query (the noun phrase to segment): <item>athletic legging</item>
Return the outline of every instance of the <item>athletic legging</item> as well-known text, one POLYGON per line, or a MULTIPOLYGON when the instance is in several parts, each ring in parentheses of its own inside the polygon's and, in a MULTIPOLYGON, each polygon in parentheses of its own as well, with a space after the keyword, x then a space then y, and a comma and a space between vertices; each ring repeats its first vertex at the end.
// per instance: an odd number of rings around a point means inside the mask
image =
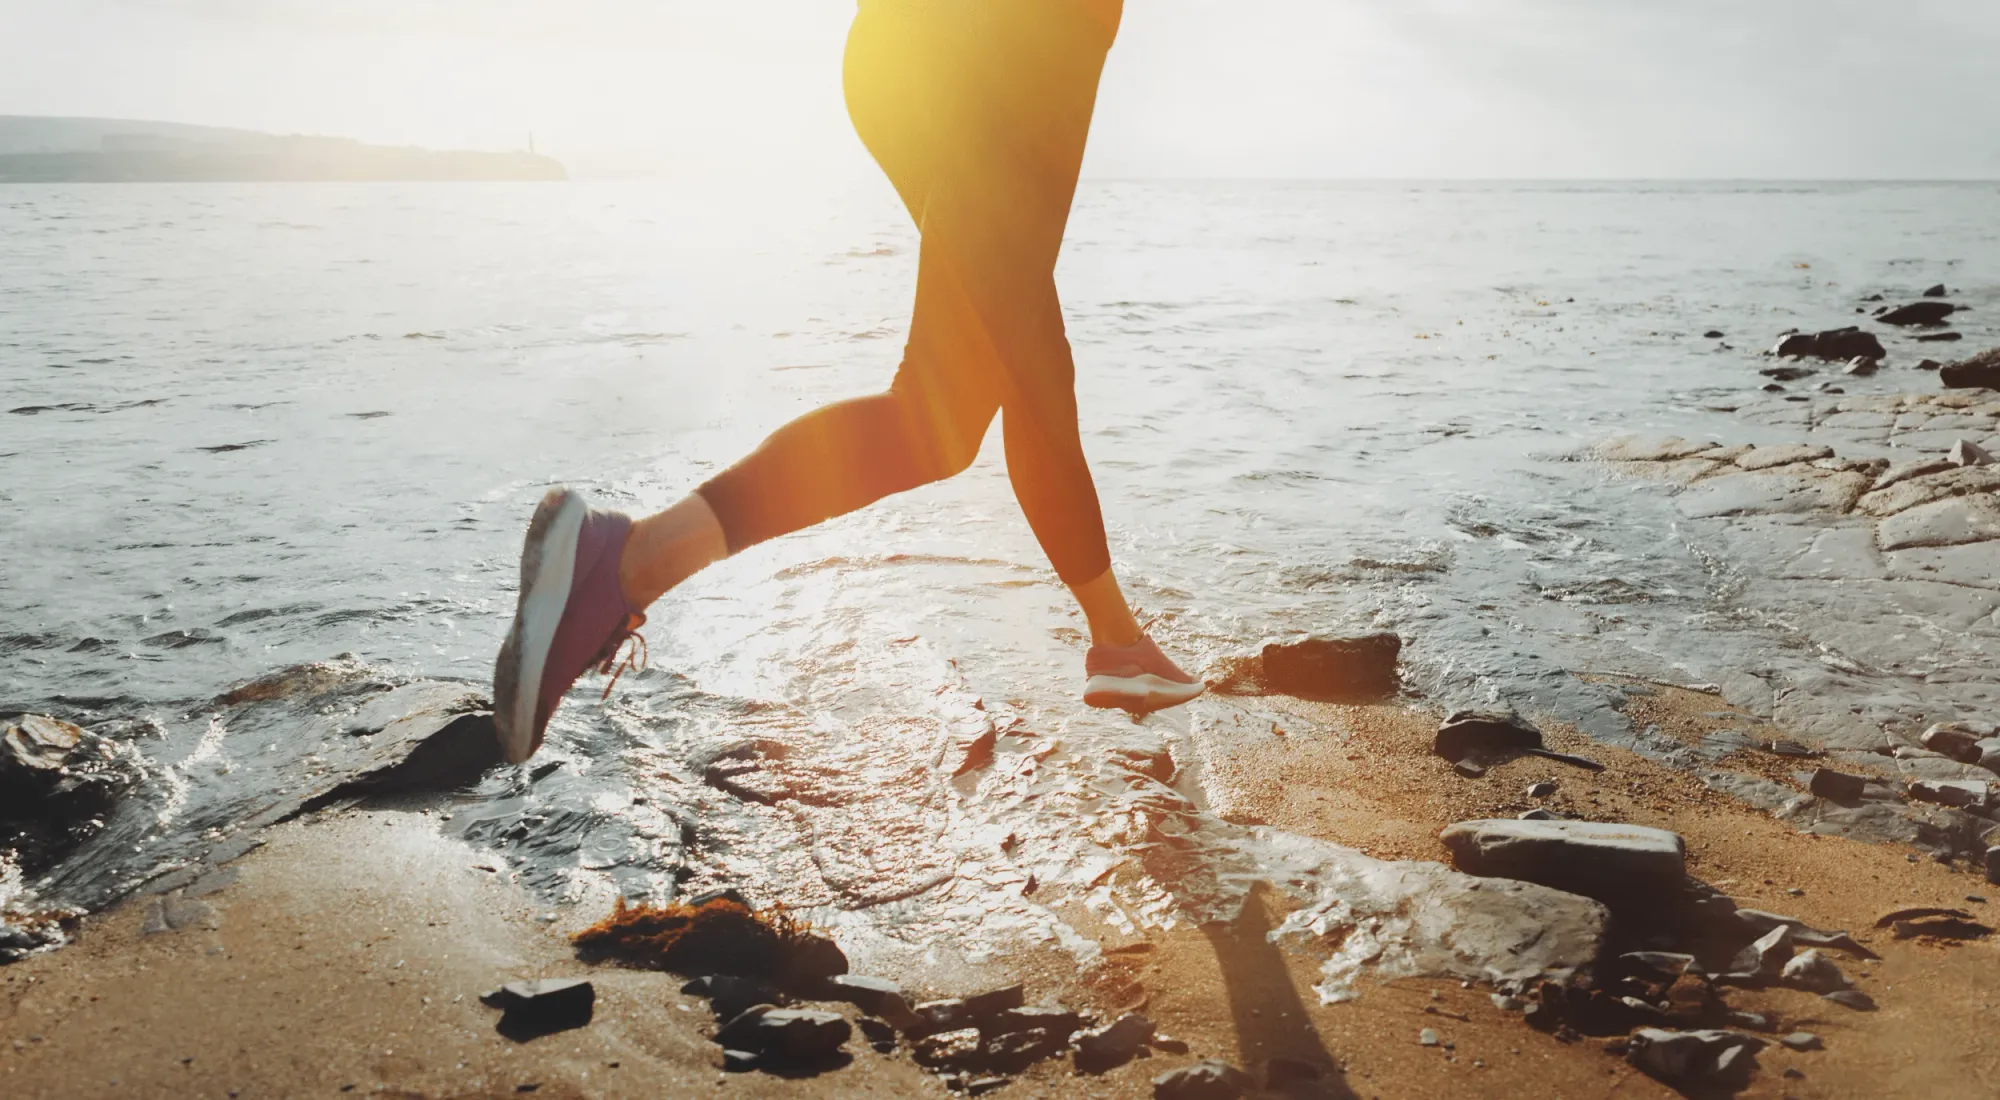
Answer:
POLYGON ((922 233, 915 303, 903 360, 887 392, 831 404, 782 426, 748 456, 698 489, 717 516, 732 552, 857 509, 888 495, 954 475, 971 464, 996 411, 1002 410, 1007 469, 1018 502, 1060 579, 1072 585, 1102 576, 1110 565, 1099 504, 1079 437, 1072 361, 1054 276, 1105 55, 1116 30, 1116 0, 863 0, 848 39, 844 68, 845 97, 857 133, 897 190, 922 233))

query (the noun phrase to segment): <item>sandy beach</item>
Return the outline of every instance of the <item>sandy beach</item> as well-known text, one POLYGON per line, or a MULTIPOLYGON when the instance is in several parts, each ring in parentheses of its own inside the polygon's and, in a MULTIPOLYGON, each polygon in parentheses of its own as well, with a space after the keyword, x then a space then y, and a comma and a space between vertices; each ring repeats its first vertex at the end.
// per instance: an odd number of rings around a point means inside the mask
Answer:
MULTIPOLYGON (((435 807, 406 797, 400 803, 326 810, 270 829, 265 844, 217 876, 163 897, 140 897, 87 921, 73 946, 0 971, 0 1077, 9 1096, 606 1096, 942 1096, 946 1088, 903 1049, 881 1055, 854 1041, 852 1064, 813 1076, 723 1072, 708 1006, 670 974, 580 963, 566 938, 609 905, 603 897, 552 909, 515 884, 478 850, 439 835, 435 807), (499 1035, 478 994, 507 980, 585 976, 597 986, 595 1018, 586 1026, 517 1044, 499 1035)), ((1913 906, 1965 907, 1991 919, 1977 877, 1889 846, 1803 833, 1684 774, 1550 726, 1550 746, 1590 753, 1608 766, 1595 774, 1532 757, 1509 761, 1470 783, 1423 747, 1436 714, 1412 708, 1316 704, 1271 697, 1245 705, 1273 725, 1261 738, 1201 738, 1195 763, 1215 813, 1349 845, 1384 859, 1446 860, 1437 831, 1456 819, 1511 816, 1533 805, 1672 829, 1688 840, 1688 872, 1752 907, 1793 915, 1817 927, 1847 929, 1882 958, 1851 968, 1880 1010, 1857 1013, 1796 989, 1728 990, 1729 1007, 1768 1015, 1770 1032, 1811 1031, 1824 1050, 1766 1049, 1744 1097, 1987 1096, 2000 1084, 2000 1052, 1987 1035, 1999 943, 1897 941, 1871 927, 1881 913, 1913 906), (1542 779, 1557 783, 1544 799, 1522 793, 1542 779)), ((1289 903, 1257 890, 1236 921, 1102 937, 1095 961, 1081 969, 1066 951, 1024 950, 993 966, 894 974, 906 989, 940 997, 1021 981, 1031 1002, 1058 1003, 1105 1017, 1140 1009, 1190 1053, 1156 1052, 1100 1075, 1078 1075, 1064 1056, 1038 1063, 1006 1086, 1004 1096, 1149 1097, 1154 1076, 1204 1056, 1255 1069, 1278 1057, 1319 1067, 1321 1078, 1283 1083, 1257 1096, 1672 1096, 1604 1048, 1604 1040, 1537 1032, 1470 982, 1416 979, 1370 984, 1352 1002, 1320 1005, 1316 954, 1270 940, 1289 903)), ((1692 734, 1713 725, 1714 696, 1665 687, 1635 700, 1665 730, 1692 734)), ((853 955, 854 971, 872 973, 868 956, 853 955)))

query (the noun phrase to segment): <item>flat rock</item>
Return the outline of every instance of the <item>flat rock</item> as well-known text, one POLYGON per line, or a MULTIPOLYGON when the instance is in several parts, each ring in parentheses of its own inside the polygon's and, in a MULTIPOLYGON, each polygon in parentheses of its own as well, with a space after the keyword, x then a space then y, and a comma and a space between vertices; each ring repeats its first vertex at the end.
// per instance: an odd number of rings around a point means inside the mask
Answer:
POLYGON ((1542 735, 1537 727, 1514 711, 1494 709, 1467 709, 1453 712, 1446 717, 1434 736, 1433 750, 1436 755, 1455 762, 1469 760, 1476 762, 1542 746, 1542 735))
POLYGON ((1856 509, 1868 515, 1886 517, 1925 503, 1972 493, 1986 493, 2000 490, 2000 467, 1955 467, 1934 473, 1913 476, 1884 489, 1866 492, 1855 503, 1856 509))
POLYGON ((1814 795, 1837 802, 1850 803, 1859 801, 1865 792, 1867 780, 1863 777, 1824 768, 1816 768, 1809 779, 1809 789, 1814 795))
POLYGON ((1130 1061, 1152 1037, 1156 1029, 1152 1021, 1139 1013, 1128 1013, 1107 1026, 1078 1034, 1075 1038, 1077 1068, 1085 1073, 1099 1073, 1130 1061))
POLYGON ((509 983, 479 997, 483 1004, 503 1010, 497 1029, 501 1034, 518 1042, 587 1025, 594 1015, 594 987, 590 981, 569 979, 544 979, 509 983))
POLYGON ((725 1024, 716 1034, 715 1042, 727 1049, 750 1051, 763 1056, 804 1061, 827 1057, 838 1051, 851 1035, 852 1029, 847 1020, 836 1013, 807 1009, 785 1009, 756 1005, 725 1024))
POLYGON ((1155 1100, 1237 1100, 1250 1085, 1248 1076, 1239 1069, 1217 1060, 1204 1060, 1193 1065, 1170 1071, 1154 1078, 1152 1094, 1155 1100))
POLYGON ((1397 667, 1402 641, 1393 633, 1381 632, 1351 637, 1317 636, 1297 641, 1265 644, 1261 653, 1263 681, 1269 690, 1302 698, 1324 700, 1373 700, 1395 695, 1400 688, 1397 667))
POLYGON ((1821 998, 1858 1011, 1874 1011, 1877 1006, 1872 997, 1861 991, 1853 989, 1846 989, 1824 994, 1821 998))
POLYGON ((1980 734, 1964 723, 1951 722, 1933 724, 1920 735, 1919 742, 1923 747, 1964 763, 1977 763, 1981 757, 1980 734))
POLYGON ((1941 324, 1957 309, 1951 303, 1927 300, 1898 307, 1883 314, 1877 319, 1883 323, 1898 326, 1932 326, 1941 324))
POLYGON ((1983 856, 1985 876, 1989 883, 2000 884, 2000 846, 1995 846, 1987 849, 1983 856))
POLYGON ((1673 1031, 1657 1028, 1641 1028, 1632 1034, 1625 1057, 1629 1063, 1657 1080, 1676 1086, 1696 1086, 1739 1082, 1746 1079, 1754 1065, 1754 1055, 1766 1045, 1766 1041, 1758 1037, 1725 1030, 1673 1031))
POLYGON ((1822 994, 1852 987, 1851 983, 1835 962, 1816 949, 1810 949, 1800 953, 1784 964, 1780 977, 1782 983, 1791 987, 1822 994))
POLYGON ((1626 438, 1616 439, 1600 444, 1594 449, 1598 456, 1609 461, 1628 462, 1657 462, 1674 461, 1716 450, 1717 444, 1711 441, 1691 441, 1678 437, 1668 437, 1663 439, 1626 438))
POLYGON ((2000 349, 1992 349, 1969 358, 1942 366, 1939 371, 1941 384, 1948 388, 1979 388, 2000 389, 2000 349))
POLYGON ((1019 1031, 1040 1030, 1059 1035, 1066 1039, 1081 1026, 1082 1016, 1076 1011, 1054 1006, 1023 1006, 1005 1009, 981 1022, 981 1030, 988 1035, 1005 1034, 1019 1031))
POLYGON ((1878 474, 1870 491, 1880 490, 1913 478, 1946 471, 1961 465, 1946 457, 1927 456, 1890 465, 1878 474))
POLYGON ((902 988, 892 980, 862 975, 842 974, 828 979, 827 987, 831 998, 853 1004, 864 1012, 878 1016, 885 1016, 883 1010, 888 998, 902 999, 902 988))
POLYGON ((1459 868, 1473 874, 1519 879, 1604 900, 1676 890, 1685 878, 1685 842, 1669 831, 1633 825, 1575 821, 1525 821, 1517 819, 1488 819, 1456 823, 1439 834, 1459 868))
POLYGON ((1744 470, 1756 471, 1795 463, 1812 461, 1832 457, 1835 452, 1828 446, 1807 444, 1782 444, 1766 446, 1757 446, 1736 458, 1734 464, 1744 470))
POLYGON ((1736 955, 1726 977, 1739 981, 1759 982, 1777 979, 1793 957, 1795 949, 1792 928, 1788 925, 1779 925, 1763 935, 1736 955))
POLYGON ((1773 354, 1782 357, 1812 357, 1827 361, 1847 361, 1857 357, 1880 359, 1885 357, 1886 353, 1878 338, 1854 326, 1809 334, 1792 334, 1781 339, 1772 349, 1773 354))
POLYGON ((1982 809, 1988 804, 1990 797, 1990 787, 1986 782, 1971 780, 1935 780, 1928 779, 1911 782, 1907 788, 1909 796, 1913 799, 1957 808, 1982 809))
POLYGON ((1939 500, 1913 507, 1884 519, 1877 529, 1878 544, 1884 551, 1951 546, 2000 539, 2000 502, 1990 492, 1939 500))
POLYGON ((1926 289, 1922 295, 1927 298, 1940 298, 1944 297, 1948 294, 1948 290, 1944 284, 1938 284, 1926 289))
POLYGON ((1801 1031, 1796 1031, 1783 1036, 1778 1040, 1780 1044, 1791 1050, 1799 1052, 1806 1052, 1822 1049, 1823 1045, 1819 1037, 1813 1033, 1801 1031))

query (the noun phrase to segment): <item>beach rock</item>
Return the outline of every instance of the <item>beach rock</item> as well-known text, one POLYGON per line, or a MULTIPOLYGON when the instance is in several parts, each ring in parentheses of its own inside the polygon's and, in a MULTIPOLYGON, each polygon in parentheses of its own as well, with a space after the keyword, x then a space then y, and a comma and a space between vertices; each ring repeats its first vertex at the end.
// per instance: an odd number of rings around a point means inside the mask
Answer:
POLYGON ((710 999, 712 1012, 719 1021, 731 1020, 758 1004, 779 1004, 781 995, 777 987, 761 979, 731 975, 716 975, 691 982, 681 988, 684 993, 695 992, 710 999))
POLYGON ((1020 1008, 1024 1000, 1024 989, 1019 983, 970 997, 935 1000, 916 1005, 914 1011, 923 1031, 934 1033, 978 1026, 1008 1010, 1020 1008))
POLYGON ((1619 958, 1626 968, 1653 981, 1673 981, 1689 971, 1696 964, 1694 956, 1682 953, 1655 951, 1641 951, 1622 954, 1619 958))
POLYGON ((1909 796, 1915 800, 1953 807, 1978 810, 1987 806, 1990 796, 1990 786, 1982 781, 1960 780, 1918 780, 1910 783, 1907 788, 1909 796))
POLYGON ((1527 821, 1516 819, 1488 819, 1454 823, 1439 834, 1458 868, 1473 874, 1519 879, 1605 901, 1616 901, 1677 890, 1685 880, 1684 841, 1674 833, 1636 825, 1574 821, 1527 821))
POLYGON ((1863 377, 1871 376, 1878 372, 1880 364, 1880 359, 1857 356, 1848 361, 1843 369, 1843 373, 1850 376, 1863 377))
POLYGON ((1783 1036, 1778 1040, 1780 1044, 1791 1050, 1799 1052, 1807 1052, 1822 1049, 1823 1045, 1818 1036, 1810 1032, 1796 1031, 1783 1036))
POLYGON ((1861 991, 1853 989, 1846 989, 1824 994, 1821 998, 1858 1011, 1874 1011, 1877 1007, 1872 997, 1861 991))
POLYGON ((1929 727, 1920 735, 1919 742, 1925 748, 1962 762, 1977 764, 1981 757, 1980 734, 1963 723, 1950 722, 1935 724, 1929 727))
POLYGON ((1809 783, 1811 794, 1837 802, 1850 803, 1858 801, 1862 798, 1867 782, 1864 777, 1847 774, 1824 768, 1816 768, 1812 774, 1809 783))
POLYGON ((1471 709, 1452 712, 1435 733, 1433 750, 1436 755, 1455 762, 1471 759, 1477 762, 1493 757, 1501 757, 1521 750, 1541 747, 1542 739, 1539 729, 1512 710, 1471 709))
POLYGON ((1882 323, 1897 326, 1932 326, 1942 324, 1956 309, 1949 303, 1934 301, 1923 301, 1895 308, 1881 315, 1879 319, 1882 323))
POLYGON ((1812 368, 1787 365, 1760 369, 1759 374, 1772 379, 1776 382, 1790 382, 1808 378, 1817 372, 1812 368))
POLYGON ((1841 971, 1837 964, 1816 949, 1808 949, 1784 964, 1780 976, 1781 983, 1791 987, 1822 994, 1851 987, 1851 983, 1841 971))
POLYGON ((2000 846, 1989 847, 1984 854, 1984 865, 1985 877, 1989 883, 2000 884, 2000 846))
POLYGON ((971 1068, 979 1065, 983 1042, 980 1032, 973 1028, 956 1028, 923 1037, 914 1041, 912 1045, 913 1058, 920 1064, 932 1068, 971 1068))
POLYGON ((1935 371, 1940 369, 1942 365, 1939 361, 1926 358, 1921 360, 1915 365, 1915 369, 1921 371, 1935 371))
POLYGON ((1933 501, 1907 509, 1883 520, 1877 530, 1877 545, 1886 551, 1914 548, 1955 546, 2000 538, 2000 499, 1988 492, 1933 501))
POLYGON ((724 1049, 722 1070, 731 1073, 746 1073, 756 1068, 761 1057, 754 1052, 724 1049))
POLYGON ((1947 454, 1947 459, 1952 465, 1960 467, 1987 466, 1994 462, 1993 456, 1977 444, 1962 438, 1956 440, 1947 454))
POLYGON ((817 934, 802 934, 785 939, 776 969, 776 980, 786 988, 807 990, 820 988, 833 977, 847 973, 850 965, 842 949, 831 939, 817 934))
POLYGON ((1708 339, 1720 339, 1725 338, 1725 334, 1720 330, 1716 330, 1710 329, 1703 334, 1703 338, 1708 339))
POLYGON ((1878 338, 1854 326, 1811 334, 1795 334, 1784 337, 1772 350, 1773 354, 1782 357, 1812 357, 1828 361, 1849 361, 1856 357, 1878 359, 1885 358, 1886 352, 1878 338))
POLYGON ((839 974, 828 980, 829 998, 853 1004, 866 1014, 887 1017, 883 1010, 890 997, 902 1000, 902 991, 898 983, 887 979, 853 974, 839 974))
POLYGON ((1781 926, 1790 928, 1794 946, 1836 949, 1857 957, 1870 959, 1878 957, 1844 931, 1826 931, 1811 927, 1797 918, 1746 908, 1732 910, 1715 929, 1720 935, 1729 936, 1734 928, 1738 933, 1761 937, 1781 926))
POLYGON ((1153 1097, 1157 1100, 1237 1100, 1250 1084, 1248 1076, 1234 1067, 1220 1061, 1211 1059, 1159 1075, 1153 1079, 1153 1097))
POLYGON ((1018 1073, 1034 1063, 1059 1055, 1068 1048, 1070 1031, 1031 1028, 996 1034, 986 1034, 982 1040, 978 1056, 980 1064, 990 1071, 1005 1073, 1018 1073))
POLYGON ((807 1061, 831 1056, 851 1037, 852 1029, 847 1020, 836 1013, 806 1009, 782 1009, 760 1004, 751 1008, 723 1025, 713 1040, 726 1049, 749 1051, 768 1058, 807 1061))
POLYGON ((483 1004, 503 1011, 496 1029, 503 1035, 517 1042, 588 1025, 594 1014, 594 986, 587 980, 544 979, 509 983, 480 997, 483 1004))
POLYGON ((1832 448, 1823 445, 1805 444, 1778 444, 1763 446, 1754 446, 1734 459, 1734 464, 1742 469, 1753 471, 1764 470, 1792 464, 1830 458, 1835 454, 1832 448))
POLYGON ((1940 298, 1945 297, 1948 293, 1946 286, 1943 284, 1937 284, 1927 289, 1923 292, 1923 296, 1927 298, 1940 298))
POLYGON ((1312 637, 1297 642, 1265 644, 1261 653, 1264 684, 1272 691, 1309 699, 1334 700, 1368 700, 1393 696, 1400 688, 1397 665, 1402 642, 1396 634, 1386 632, 1350 637, 1312 637))
POLYGON ((1130 1061, 1153 1036, 1156 1026, 1146 1017, 1137 1013, 1128 1013, 1106 1027, 1083 1032, 1076 1036, 1076 1066, 1084 1073, 1099 1073, 1130 1061))
POLYGON ((1981 388, 2000 389, 2000 349, 1992 349, 1967 359, 1945 365, 1940 368, 1940 382, 1947 388, 1981 388))
POLYGON ((1627 1048, 1626 1058, 1629 1063, 1655 1079, 1676 1087, 1732 1084, 1745 1080, 1754 1066, 1754 1055, 1767 1044, 1762 1038, 1724 1030, 1674 1031, 1656 1028, 1641 1028, 1632 1035, 1627 1048))
POLYGON ((1963 339, 1962 334, 1955 331, 1919 335, 1915 338, 1919 342, 1956 342, 1963 339))
POLYGON ((1558 791, 1558 785, 1553 781, 1544 780, 1530 784, 1526 790, 1527 796, 1533 798, 1545 798, 1553 796, 1558 791))
POLYGON ((1083 1017, 1076 1011, 1054 1006, 1026 1006, 1008 1008, 980 1021, 979 1027, 986 1035, 998 1035, 1027 1030, 1041 1030, 1062 1036, 1065 1040, 1081 1026, 1083 1017))
POLYGON ((27 713, 0 732, 0 820, 32 820, 65 830, 110 811, 121 795, 147 776, 144 759, 131 745, 108 739, 64 720, 27 713))
POLYGON ((1737 953, 1731 962, 1729 971, 1720 976, 1734 981, 1757 983, 1775 980, 1781 976, 1783 969, 1793 957, 1795 949, 1792 928, 1788 925, 1779 925, 1737 953))

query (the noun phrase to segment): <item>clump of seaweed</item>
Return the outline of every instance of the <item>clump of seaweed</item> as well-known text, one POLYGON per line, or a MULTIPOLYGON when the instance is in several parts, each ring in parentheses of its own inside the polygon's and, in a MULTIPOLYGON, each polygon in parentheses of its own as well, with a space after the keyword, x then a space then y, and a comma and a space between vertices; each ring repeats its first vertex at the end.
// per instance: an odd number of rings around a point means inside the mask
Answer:
POLYGON ((694 904, 630 905, 621 897, 608 917, 571 937, 584 958, 695 976, 722 974, 770 979, 792 988, 807 986, 848 970, 846 959, 834 942, 814 932, 810 924, 779 909, 759 913, 736 898, 717 897, 694 904))

